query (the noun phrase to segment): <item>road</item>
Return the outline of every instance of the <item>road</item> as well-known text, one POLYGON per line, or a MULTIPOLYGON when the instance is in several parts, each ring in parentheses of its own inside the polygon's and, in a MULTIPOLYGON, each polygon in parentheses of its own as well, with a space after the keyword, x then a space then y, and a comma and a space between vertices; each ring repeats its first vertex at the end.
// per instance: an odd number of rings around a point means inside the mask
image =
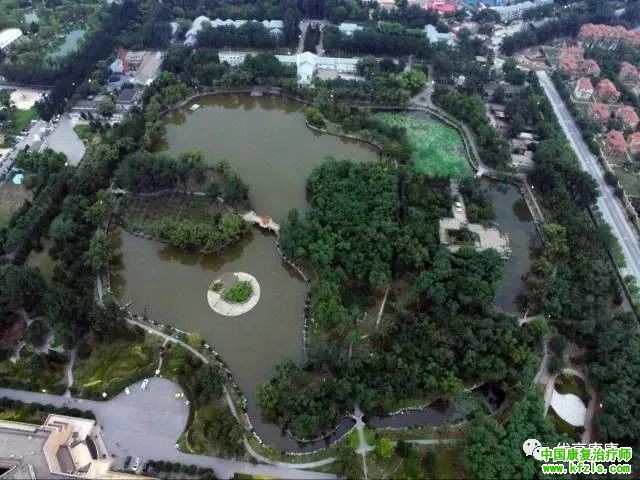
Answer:
POLYGON ((612 232, 617 238, 622 248, 626 262, 626 268, 620 270, 623 275, 631 274, 640 281, 640 247, 636 239, 635 233, 627 218, 612 189, 605 181, 603 173, 597 159, 589 150, 579 130, 547 73, 539 70, 537 75, 558 119, 560 124, 579 160, 581 167, 593 177, 596 181, 601 193, 598 199, 597 204, 604 220, 610 225, 612 232))
POLYGON ((0 396, 22 401, 53 405, 59 407, 64 406, 92 411, 96 417, 97 423, 101 428, 101 434, 109 452, 115 455, 113 467, 121 469, 125 456, 140 457, 142 463, 151 459, 190 464, 213 469, 219 478, 232 478, 235 472, 271 478, 313 480, 323 478, 335 478, 335 475, 261 464, 255 465, 247 462, 200 455, 189 454, 178 451, 175 446, 177 440, 186 427, 188 416, 188 408, 182 399, 175 399, 174 394, 182 391, 179 386, 168 380, 155 377, 150 379, 147 390, 141 390, 141 381, 130 386, 130 395, 122 393, 107 402, 70 398, 62 396, 17 390, 0 388, 0 396))
MULTIPOLYGON (((11 153, 9 154, 8 161, 4 162, 0 171, 0 175, 7 174, 11 169, 18 153, 24 149, 28 145, 33 150, 38 150, 41 146, 43 137, 44 137, 46 128, 48 123, 42 120, 37 120, 37 122, 31 125, 27 134, 23 139, 19 140, 13 148, 11 153)), ((3 184, 4 180, 0 180, 0 186, 3 184)))

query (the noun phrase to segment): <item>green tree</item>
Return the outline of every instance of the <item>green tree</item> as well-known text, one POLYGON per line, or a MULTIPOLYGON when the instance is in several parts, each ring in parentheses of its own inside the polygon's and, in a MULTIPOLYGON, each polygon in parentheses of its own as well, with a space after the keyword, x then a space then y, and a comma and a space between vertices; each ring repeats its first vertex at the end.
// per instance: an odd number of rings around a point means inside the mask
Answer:
POLYGON ((106 118, 110 118, 115 111, 116 106, 113 97, 109 96, 105 96, 105 97, 101 99, 98 105, 98 113, 106 118))
POLYGON ((94 273, 104 272, 115 260, 116 256, 111 246, 111 241, 107 233, 100 229, 95 231, 90 241, 88 249, 85 254, 85 264, 90 267, 94 273))
POLYGON ((376 455, 383 459, 391 458, 395 450, 395 442, 388 437, 382 437, 376 442, 375 451, 376 455))

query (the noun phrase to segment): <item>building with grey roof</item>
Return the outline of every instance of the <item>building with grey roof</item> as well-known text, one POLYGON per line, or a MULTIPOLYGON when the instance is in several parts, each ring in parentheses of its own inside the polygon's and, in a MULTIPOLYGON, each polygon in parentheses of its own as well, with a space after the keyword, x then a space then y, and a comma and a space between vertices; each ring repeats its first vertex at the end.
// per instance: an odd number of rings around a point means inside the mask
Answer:
POLYGON ((100 432, 94 420, 50 414, 43 425, 37 425, 7 421, 0 421, 0 480, 31 480, 55 478, 68 479, 88 479, 103 480, 119 478, 125 479, 138 477, 124 473, 117 473, 110 470, 112 458, 108 453, 100 437, 100 432))

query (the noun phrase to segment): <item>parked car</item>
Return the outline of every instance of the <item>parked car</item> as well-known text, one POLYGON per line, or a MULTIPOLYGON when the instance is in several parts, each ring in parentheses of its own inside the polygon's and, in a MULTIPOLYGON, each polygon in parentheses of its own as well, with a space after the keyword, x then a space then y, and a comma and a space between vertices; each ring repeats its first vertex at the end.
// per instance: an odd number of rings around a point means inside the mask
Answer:
POLYGON ((125 459, 124 464, 124 469, 127 469, 129 466, 132 458, 131 456, 127 456, 125 459))
POLYGON ((141 385, 141 389, 143 389, 143 390, 147 388, 149 380, 148 379, 144 379, 141 385))
POLYGON ((140 458, 138 457, 136 457, 132 466, 131 465, 131 470, 136 472, 140 465, 140 458))

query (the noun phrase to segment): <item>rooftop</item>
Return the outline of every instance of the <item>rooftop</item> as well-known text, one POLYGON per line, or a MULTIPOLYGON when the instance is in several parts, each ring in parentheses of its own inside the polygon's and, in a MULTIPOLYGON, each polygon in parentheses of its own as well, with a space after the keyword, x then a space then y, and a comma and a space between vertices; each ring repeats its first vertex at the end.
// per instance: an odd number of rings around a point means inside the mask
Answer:
POLYGON ((583 62, 581 69, 585 74, 598 76, 600 74, 601 70, 597 62, 591 59, 588 59, 583 62))
POLYGON ((582 25, 579 32, 579 38, 583 40, 607 40, 622 41, 636 45, 640 45, 640 33, 628 30, 621 26, 614 26, 599 24, 594 24, 591 23, 582 25))
POLYGON ((223 26, 232 26, 237 28, 245 24, 250 21, 260 23, 267 29, 273 32, 279 32, 283 30, 284 24, 282 20, 263 20, 261 21, 240 19, 242 20, 233 20, 229 19, 223 20, 219 18, 212 20, 208 16, 201 15, 194 20, 191 27, 185 34, 185 44, 191 45, 195 44, 198 32, 202 29, 205 24, 215 28, 223 26))
POLYGON ((17 28, 9 28, 0 31, 0 49, 4 49, 14 42, 20 38, 23 34, 21 30, 17 28))
POLYGON ((430 0, 425 5, 425 9, 429 9, 437 11, 443 14, 455 14, 457 7, 457 0, 430 0))
POLYGON ((580 90, 593 92, 594 89, 590 78, 588 77, 582 77, 577 80, 576 88, 580 90))
POLYGON ((639 76, 638 69, 632 64, 625 61, 621 63, 619 75, 626 79, 637 80, 639 76))
POLYGON ((611 80, 605 78, 599 81, 596 87, 596 90, 599 95, 606 97, 614 96, 618 96, 619 92, 611 80))
POLYGON ((627 145, 623 133, 617 130, 610 130, 604 137, 605 148, 610 152, 616 154, 622 154, 626 151, 627 145))
POLYGON ((605 122, 611 117, 611 112, 609 106, 605 104, 601 103, 593 103, 589 105, 589 113, 591 117, 601 122, 605 122))
POLYGON ((451 33, 439 33, 433 25, 427 24, 424 28, 425 33, 430 43, 435 43, 444 42, 451 45, 455 42, 455 35, 451 33))
POLYGON ((616 116, 622 119, 626 126, 633 128, 635 128, 640 121, 640 119, 637 114, 634 108, 630 106, 626 105, 619 108, 616 113, 616 116))
MULTIPOLYGON (((86 419, 50 414, 42 426, 8 421, 0 421, 0 466, 10 469, 2 478, 19 479, 76 478, 85 478, 100 479, 113 478, 113 473, 109 470, 112 460, 105 450, 100 452, 91 439, 91 435, 99 436, 99 432, 95 430, 95 421, 86 419)), ((137 478, 127 474, 118 474, 118 478, 137 478)))
MULTIPOLYGON (((37 478, 47 478, 50 474, 46 459, 43 453, 45 444, 51 432, 36 426, 29 426, 32 428, 23 428, 23 424, 12 422, 0 421, 0 452, 2 452, 2 456, 0 460, 0 465, 21 470, 30 466, 37 478)), ((3 478, 25 478, 17 475, 17 471, 10 472, 3 478)))
POLYGON ((640 132, 635 132, 628 135, 627 139, 629 146, 632 146, 636 148, 640 148, 640 132))

